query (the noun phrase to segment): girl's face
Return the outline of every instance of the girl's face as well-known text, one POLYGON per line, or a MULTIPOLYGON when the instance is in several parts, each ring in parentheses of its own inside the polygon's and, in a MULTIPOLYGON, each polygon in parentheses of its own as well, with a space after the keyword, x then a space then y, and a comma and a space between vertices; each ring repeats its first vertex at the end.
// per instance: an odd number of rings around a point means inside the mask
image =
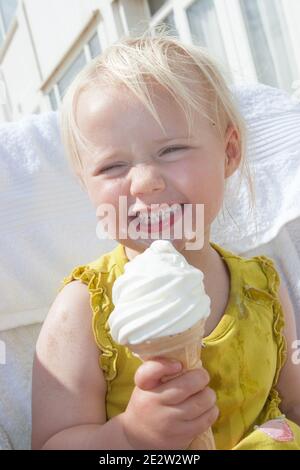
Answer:
MULTIPOLYGON (((193 115, 193 125, 189 136, 185 117, 177 102, 158 85, 152 98, 155 107, 165 131, 159 125, 142 103, 130 91, 119 88, 102 88, 85 90, 80 95, 77 106, 77 123, 83 135, 92 145, 95 151, 82 150, 83 175, 90 200, 96 209, 105 203, 113 205, 116 211, 117 233, 135 218, 129 214, 119 226, 119 196, 127 197, 127 206, 137 210, 146 210, 153 204, 194 204, 204 204, 204 229, 205 239, 209 238, 210 225, 217 215, 222 205, 225 178, 234 172, 239 163, 239 154, 235 131, 228 127, 224 140, 218 137, 217 131, 208 120, 199 113, 193 115)), ((151 238, 134 240, 129 238, 121 240, 117 234, 116 239, 136 253, 141 252, 151 244, 151 238)), ((182 239, 173 241, 175 247, 180 251, 184 250, 186 240, 182 239)))

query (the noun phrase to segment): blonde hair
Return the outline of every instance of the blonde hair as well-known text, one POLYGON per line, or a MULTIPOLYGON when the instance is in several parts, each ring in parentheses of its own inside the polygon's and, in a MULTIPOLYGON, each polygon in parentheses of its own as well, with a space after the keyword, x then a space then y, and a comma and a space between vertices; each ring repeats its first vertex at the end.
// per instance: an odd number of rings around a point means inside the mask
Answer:
POLYGON ((224 136, 227 126, 231 124, 237 132, 241 153, 240 173, 246 175, 252 203, 254 202, 254 191, 249 167, 245 157, 246 139, 246 128, 245 123, 236 105, 231 92, 217 66, 206 50, 197 46, 184 44, 176 38, 164 33, 157 33, 153 36, 148 32, 139 37, 126 37, 104 50, 102 54, 91 61, 78 75, 69 88, 63 100, 61 118, 63 142, 72 168, 83 185, 82 172, 82 164, 79 150, 80 146, 88 147, 89 143, 81 134, 76 122, 76 108, 79 96, 82 91, 99 86, 124 86, 128 89, 141 101, 154 117, 162 128, 162 125, 151 98, 151 88, 153 84, 158 84, 165 88, 179 105, 185 114, 189 129, 191 129, 193 111, 200 112, 215 126, 220 135, 224 136))

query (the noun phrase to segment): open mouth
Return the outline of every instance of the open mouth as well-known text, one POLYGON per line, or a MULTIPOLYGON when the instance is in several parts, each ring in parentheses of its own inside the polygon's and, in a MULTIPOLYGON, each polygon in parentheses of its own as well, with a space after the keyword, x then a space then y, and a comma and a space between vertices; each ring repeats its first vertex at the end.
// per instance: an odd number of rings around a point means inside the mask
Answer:
POLYGON ((158 211, 145 213, 141 214, 139 213, 135 216, 129 217, 129 221, 136 220, 136 230, 141 233, 150 234, 154 234, 164 232, 168 229, 170 230, 175 224, 181 220, 183 216, 184 204, 177 204, 172 206, 165 209, 158 211))

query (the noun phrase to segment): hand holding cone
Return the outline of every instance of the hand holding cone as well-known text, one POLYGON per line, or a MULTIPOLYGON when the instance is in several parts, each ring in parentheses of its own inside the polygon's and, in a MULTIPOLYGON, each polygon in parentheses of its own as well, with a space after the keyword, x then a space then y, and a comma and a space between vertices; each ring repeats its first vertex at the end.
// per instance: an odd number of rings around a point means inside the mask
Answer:
MULTIPOLYGON (((161 357, 176 360, 182 363, 184 371, 203 367, 200 357, 202 340, 204 333, 205 320, 201 320, 193 327, 184 332, 172 336, 154 339, 143 343, 127 346, 132 352, 143 360, 149 360, 150 358, 161 357)), ((216 450, 213 434, 211 428, 193 439, 187 450, 216 450)))

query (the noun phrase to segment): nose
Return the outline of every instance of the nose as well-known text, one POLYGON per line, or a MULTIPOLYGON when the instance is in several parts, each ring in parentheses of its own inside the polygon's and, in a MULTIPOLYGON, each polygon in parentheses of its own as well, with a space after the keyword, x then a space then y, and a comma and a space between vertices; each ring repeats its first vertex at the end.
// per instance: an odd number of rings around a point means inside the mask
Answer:
POLYGON ((131 183, 130 190, 132 196, 139 196, 159 191, 163 191, 165 188, 165 182, 161 174, 157 168, 153 165, 149 165, 143 164, 135 167, 131 169, 131 183))

